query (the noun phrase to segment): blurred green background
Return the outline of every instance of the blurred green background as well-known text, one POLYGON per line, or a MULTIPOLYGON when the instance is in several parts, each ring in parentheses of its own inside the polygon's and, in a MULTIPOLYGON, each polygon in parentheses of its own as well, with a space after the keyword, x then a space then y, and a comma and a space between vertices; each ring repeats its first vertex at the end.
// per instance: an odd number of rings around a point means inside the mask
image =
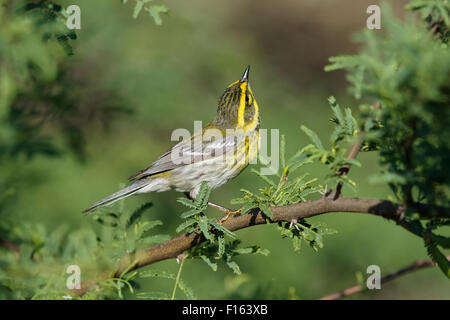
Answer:
MULTIPOLYGON (((366 7, 374 1, 267 1, 233 0, 224 2, 167 0, 163 3, 170 8, 170 16, 163 16, 163 26, 158 26, 143 12, 135 21, 132 17, 133 1, 123 6, 119 1, 75 1, 81 8, 82 27, 74 44, 75 55, 68 59, 73 75, 120 97, 120 103, 133 111, 131 115, 123 115, 109 123, 106 132, 99 126, 90 128, 86 136, 87 156, 84 163, 67 154, 62 158, 38 158, 22 171, 34 177, 33 185, 24 187, 18 209, 26 219, 45 224, 51 230, 64 224, 73 229, 96 224, 93 219, 80 214, 87 206, 117 190, 128 176, 147 166, 174 143, 170 141, 171 131, 177 128, 186 128, 192 132, 194 120, 210 121, 215 115, 217 102, 225 87, 239 78, 247 63, 251 65, 250 81, 261 112, 262 128, 276 128, 286 135, 288 156, 310 141, 298 128, 303 124, 316 131, 325 142, 333 130, 327 98, 333 94, 342 106, 354 107, 357 103, 347 94, 344 72, 324 73, 323 68, 329 56, 355 52, 358 48, 351 40, 351 34, 366 27, 366 7)), ((356 284, 356 274, 361 271, 366 279, 366 266, 379 265, 384 276, 419 259, 428 259, 422 242, 393 223, 374 216, 359 214, 332 213, 315 218, 340 232, 325 239, 325 247, 317 253, 305 245, 299 254, 294 253, 291 242, 281 238, 274 226, 257 226, 237 232, 246 245, 256 244, 271 251, 269 256, 244 256, 235 258, 244 274, 238 280, 223 263, 215 273, 203 261, 189 260, 185 263, 182 276, 200 299, 244 298, 271 299, 299 298, 314 299, 356 284)), ((357 295, 352 298, 385 299, 450 299, 450 286, 437 268, 428 268, 383 285, 381 289, 357 295)), ((155 204, 147 216, 151 219, 161 219, 165 224, 156 231, 176 236, 175 228, 182 221, 178 216, 185 209, 174 200, 180 195, 175 192, 134 196, 125 201, 126 208, 133 209, 143 202, 151 201, 155 204)), ((388 187, 368 184, 368 176, 378 171, 376 154, 365 153, 360 156, 362 168, 351 168, 351 178, 358 184, 358 193, 344 188, 345 196, 389 198, 388 187)), ((263 184, 248 169, 237 178, 212 193, 212 201, 228 206, 230 200, 240 196, 239 188, 254 190, 263 184)), ((141 290, 170 291, 173 285, 172 281, 145 279, 141 283, 141 290)), ((170 260, 151 265, 147 269, 179 270, 176 261, 170 260)), ((326 172, 324 167, 304 167, 309 169, 312 176, 322 178, 326 172)), ((390 1, 400 17, 405 1, 390 1)), ((219 217, 220 212, 209 209, 208 215, 219 217)), ((86 92, 81 90, 77 93, 82 101, 86 92)), ((62 1, 65 7, 74 1, 62 1)))

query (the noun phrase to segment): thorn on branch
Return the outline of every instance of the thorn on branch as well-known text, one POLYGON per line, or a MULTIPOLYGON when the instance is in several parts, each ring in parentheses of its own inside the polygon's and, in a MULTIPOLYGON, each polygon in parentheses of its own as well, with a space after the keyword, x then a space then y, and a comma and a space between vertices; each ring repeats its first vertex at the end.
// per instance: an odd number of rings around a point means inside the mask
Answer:
POLYGON ((298 223, 298 219, 292 219, 290 222, 289 229, 290 229, 294 226, 299 232, 300 230, 300 229, 297 224, 298 223))

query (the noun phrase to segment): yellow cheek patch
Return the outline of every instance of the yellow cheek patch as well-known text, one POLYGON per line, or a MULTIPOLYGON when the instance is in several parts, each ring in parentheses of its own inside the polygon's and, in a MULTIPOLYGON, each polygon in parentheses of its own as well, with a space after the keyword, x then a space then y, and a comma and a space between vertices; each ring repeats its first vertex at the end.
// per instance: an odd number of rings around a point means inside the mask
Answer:
POLYGON ((243 129, 246 131, 255 129, 258 125, 259 119, 259 112, 258 105, 256 101, 257 100, 253 100, 254 109, 255 109, 254 115, 252 121, 245 125, 243 129))
POLYGON ((258 125, 259 119, 259 110, 258 105, 252 94, 251 90, 246 82, 240 84, 241 93, 238 110, 238 128, 242 129, 246 131, 255 129, 258 125), (246 124, 244 116, 245 112, 246 104, 245 100, 247 91, 247 89, 250 93, 249 97, 251 98, 250 104, 254 103, 253 104, 254 108, 254 113, 253 118, 250 122, 246 124))
POLYGON ((244 120, 244 114, 246 105, 245 100, 247 88, 247 84, 246 82, 242 82, 240 85, 241 93, 239 106, 238 111, 238 127, 240 128, 244 128, 245 121, 244 120))

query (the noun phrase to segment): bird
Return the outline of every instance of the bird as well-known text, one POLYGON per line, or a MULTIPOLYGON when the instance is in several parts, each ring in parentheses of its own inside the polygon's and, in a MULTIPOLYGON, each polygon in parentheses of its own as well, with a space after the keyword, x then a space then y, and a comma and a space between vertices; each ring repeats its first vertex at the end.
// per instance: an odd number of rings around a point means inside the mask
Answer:
MULTIPOLYGON (((173 190, 184 192, 188 197, 194 200, 199 191, 202 182, 206 182, 211 190, 221 186, 238 175, 256 158, 260 144, 259 134, 260 126, 259 108, 250 87, 249 78, 250 66, 247 66, 241 78, 227 86, 219 100, 215 118, 199 131, 192 134, 189 139, 185 139, 178 143, 160 156, 149 166, 133 175, 128 179, 133 182, 126 187, 95 203, 82 212, 88 214, 100 207, 107 206, 132 195, 173 190)), ((235 212, 210 202, 209 205, 227 213, 226 217, 235 212)))

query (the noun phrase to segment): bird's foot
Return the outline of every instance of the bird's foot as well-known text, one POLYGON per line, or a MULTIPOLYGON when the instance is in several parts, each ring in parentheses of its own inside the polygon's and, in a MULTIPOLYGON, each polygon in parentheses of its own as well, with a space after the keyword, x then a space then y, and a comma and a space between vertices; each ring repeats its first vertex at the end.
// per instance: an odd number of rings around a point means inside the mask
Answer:
POLYGON ((243 207, 242 207, 238 209, 233 211, 228 210, 226 213, 227 214, 218 221, 218 222, 221 226, 230 216, 237 214, 240 214, 242 210, 243 207))
POLYGON ((328 187, 326 184, 323 190, 324 191, 318 190, 317 192, 322 195, 322 198, 326 198, 327 197, 329 193, 328 191, 328 187))

